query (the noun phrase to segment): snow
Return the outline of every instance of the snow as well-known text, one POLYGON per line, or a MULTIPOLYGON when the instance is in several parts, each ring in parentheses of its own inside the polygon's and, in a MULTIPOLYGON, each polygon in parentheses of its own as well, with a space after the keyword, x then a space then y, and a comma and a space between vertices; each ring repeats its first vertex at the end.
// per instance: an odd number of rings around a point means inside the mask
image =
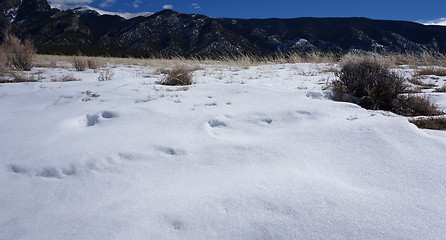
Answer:
MULTIPOLYGON (((446 136, 442 131, 422 130, 409 123, 406 118, 388 112, 364 110, 355 104, 331 101, 329 92, 323 90, 326 81, 333 78, 333 74, 326 71, 332 65, 300 63, 252 66, 247 68, 230 65, 201 65, 201 69, 194 72, 195 84, 187 88, 162 86, 156 83, 162 76, 155 73, 158 66, 108 65, 115 75, 111 81, 98 82, 99 73, 89 70, 79 73, 71 69, 33 68, 45 79, 35 83, 16 83, 0 84, 0 239, 442 239, 446 234, 446 136), (50 78, 70 74, 82 80, 77 82, 51 82, 50 78)), ((436 93, 435 100, 446 99, 440 93, 436 93)))
POLYGON ((446 18, 440 18, 438 19, 426 21, 419 21, 419 23, 426 25, 435 25, 446 26, 446 18))
POLYGON ((86 5, 74 5, 68 4, 54 3, 50 3, 51 7, 54 8, 65 11, 68 10, 72 10, 76 12, 92 11, 96 11, 99 15, 115 15, 120 16, 126 19, 129 19, 141 16, 145 17, 154 14, 151 12, 141 12, 137 13, 121 12, 112 12, 103 10, 86 5))

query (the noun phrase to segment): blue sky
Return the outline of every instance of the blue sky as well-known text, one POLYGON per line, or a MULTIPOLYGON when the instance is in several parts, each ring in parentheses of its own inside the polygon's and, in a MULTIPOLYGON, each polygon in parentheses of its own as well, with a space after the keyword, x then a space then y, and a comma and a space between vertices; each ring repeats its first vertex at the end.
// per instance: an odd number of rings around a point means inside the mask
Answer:
POLYGON ((426 0, 422 1, 416 0, 377 0, 373 1, 351 0, 338 1, 328 0, 308 0, 304 1, 294 0, 279 0, 275 1, 259 0, 227 0, 221 1, 177 0, 67 0, 48 0, 52 3, 75 4, 86 4, 103 10, 119 12, 156 12, 168 8, 184 13, 198 13, 213 17, 248 18, 269 18, 273 17, 284 18, 307 17, 366 17, 376 19, 405 20, 411 21, 428 20, 432 20, 446 17, 446 0, 426 0))

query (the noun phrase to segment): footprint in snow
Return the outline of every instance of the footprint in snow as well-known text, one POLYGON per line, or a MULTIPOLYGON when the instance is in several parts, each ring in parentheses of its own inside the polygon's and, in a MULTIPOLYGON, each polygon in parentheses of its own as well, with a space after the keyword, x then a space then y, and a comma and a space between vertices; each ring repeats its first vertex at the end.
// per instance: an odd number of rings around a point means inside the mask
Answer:
POLYGON ((226 127, 226 123, 217 119, 213 119, 209 121, 208 122, 208 123, 211 128, 222 127, 226 127))
POLYGON ((271 124, 273 120, 270 118, 265 118, 261 120, 261 122, 269 124, 271 124))
POLYGON ((158 148, 156 149, 162 152, 167 155, 174 156, 181 155, 185 152, 179 150, 173 149, 175 148, 167 147, 159 146, 155 148, 158 148))
POLYGON ((35 170, 29 169, 14 164, 9 166, 9 171, 16 174, 24 175, 41 177, 45 178, 62 179, 64 175, 67 176, 71 176, 75 175, 77 171, 75 167, 71 166, 68 168, 59 169, 54 167, 45 167, 41 169, 35 170))
POLYGON ((118 115, 115 113, 108 111, 104 111, 100 114, 95 114, 91 115, 87 114, 86 116, 87 126, 94 126, 100 122, 100 119, 109 119, 116 118, 118 115))

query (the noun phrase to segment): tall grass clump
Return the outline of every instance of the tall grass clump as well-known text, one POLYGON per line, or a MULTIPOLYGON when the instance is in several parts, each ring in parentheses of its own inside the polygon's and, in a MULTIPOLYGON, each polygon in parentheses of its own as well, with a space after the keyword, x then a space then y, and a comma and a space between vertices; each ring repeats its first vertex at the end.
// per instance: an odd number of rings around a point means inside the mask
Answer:
POLYGON ((33 57, 36 52, 34 46, 30 40, 26 40, 22 42, 22 41, 15 36, 9 33, 4 33, 4 40, 0 47, 0 52, 2 56, 0 58, 0 68, 10 68, 14 70, 27 71, 31 70, 33 66, 33 57))
POLYGON ((438 115, 443 113, 435 104, 431 103, 428 97, 414 95, 404 94, 407 90, 406 79, 401 75, 389 69, 388 64, 380 59, 366 57, 358 58, 353 61, 348 61, 342 64, 341 69, 335 74, 337 78, 331 82, 331 88, 336 95, 338 100, 354 102, 367 109, 378 110, 384 110, 391 111, 404 116, 427 116, 438 115))

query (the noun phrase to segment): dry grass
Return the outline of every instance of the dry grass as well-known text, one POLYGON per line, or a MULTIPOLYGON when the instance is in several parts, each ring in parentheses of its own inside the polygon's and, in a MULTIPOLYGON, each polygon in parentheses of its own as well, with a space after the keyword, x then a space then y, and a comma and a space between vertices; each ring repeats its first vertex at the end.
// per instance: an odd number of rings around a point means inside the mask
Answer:
POLYGON ((389 53, 385 54, 373 53, 348 53, 342 56, 340 62, 351 61, 357 61, 363 59, 370 59, 388 64, 392 66, 405 65, 409 65, 413 67, 422 66, 439 66, 446 67, 446 55, 441 53, 425 51, 426 52, 401 53, 389 53))
POLYGON ((442 68, 434 67, 429 67, 427 68, 423 68, 419 70, 415 73, 415 76, 435 75, 436 76, 446 76, 446 69, 442 68))
POLYGON ((446 130, 446 118, 444 117, 437 118, 431 117, 432 118, 428 118, 409 120, 409 121, 414 124, 419 128, 425 129, 442 130, 446 130))
MULTIPOLYGON (((267 64, 300 63, 342 63, 367 59, 384 63, 390 66, 409 65, 413 67, 422 66, 442 66, 446 67, 446 57, 444 54, 428 52, 399 54, 399 53, 386 54, 370 53, 355 53, 339 54, 316 52, 304 54, 276 54, 265 56, 246 55, 226 56, 222 56, 209 58, 201 57, 191 57, 187 58, 181 57, 143 58, 124 58, 102 57, 88 57, 88 60, 84 58, 88 67, 94 69, 99 68, 106 64, 113 65, 126 65, 149 66, 154 68, 171 67, 182 64, 193 65, 218 65, 233 66, 240 69, 246 69, 252 66, 267 64), (88 61, 91 61, 90 67, 88 61)), ((73 56, 45 55, 39 55, 35 57, 37 65, 42 64, 66 62, 72 62, 73 56)))

